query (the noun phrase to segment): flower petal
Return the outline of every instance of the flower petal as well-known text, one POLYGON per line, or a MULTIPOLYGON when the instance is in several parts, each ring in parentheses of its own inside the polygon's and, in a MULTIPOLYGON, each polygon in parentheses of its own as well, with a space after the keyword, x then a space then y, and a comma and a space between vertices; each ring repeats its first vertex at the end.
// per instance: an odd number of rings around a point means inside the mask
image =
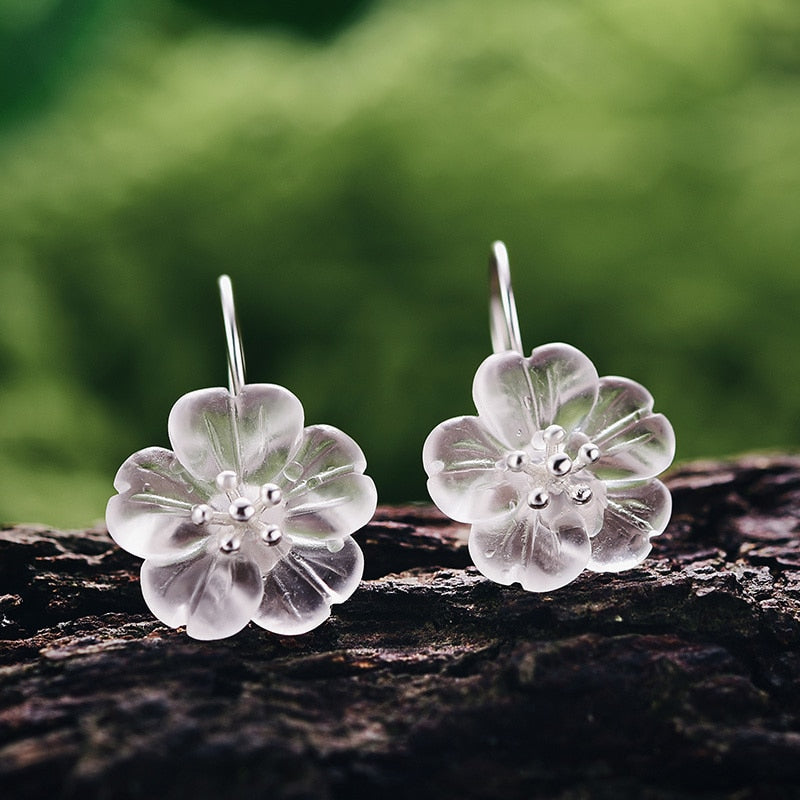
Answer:
POLYGON ((609 489, 607 497, 608 501, 603 529, 592 541, 592 555, 587 568, 599 572, 616 572, 631 568, 642 562, 651 550, 650 539, 665 530, 670 518, 672 505, 670 492, 662 482, 654 480, 647 483, 625 488, 609 489))
POLYGON ((320 483, 310 481, 302 491, 292 493, 287 502, 283 525, 284 531, 294 537, 308 537, 319 540, 338 539, 355 532, 365 525, 374 515, 377 504, 377 492, 372 478, 359 474, 344 474, 320 483))
POLYGON ((652 414, 653 399, 644 387, 629 379, 610 376, 600 379, 600 389, 597 401, 591 412, 581 425, 581 431, 600 448, 601 458, 591 469, 601 480, 612 481, 653 478, 671 465, 675 451, 675 437, 671 424, 662 414, 652 414))
POLYGON ((517 474, 502 470, 501 466, 505 448, 487 430, 478 417, 465 416, 447 420, 436 427, 428 436, 423 447, 423 463, 429 476, 428 489, 435 504, 450 518, 463 522, 476 522, 503 514, 518 502, 522 488, 521 479, 517 474))
POLYGON ((523 512, 519 514, 508 514, 503 518, 473 525, 469 540, 469 552, 476 566, 486 577, 505 586, 518 581, 525 590, 540 592, 550 591, 565 585, 575 579, 585 568, 591 554, 590 540, 584 529, 579 527, 562 527, 556 532, 544 526, 538 514, 523 512))
POLYGON ((242 482, 257 484, 274 480, 296 449, 302 431, 304 415, 300 401, 285 388, 270 384, 246 384, 236 396, 221 388, 203 389, 189 393, 178 399, 170 413, 168 427, 170 440, 181 463, 198 479, 211 483, 222 470, 234 470, 242 482))
POLYGON ((641 384, 626 378, 614 376, 606 376, 599 379, 599 391, 594 407, 580 425, 580 429, 593 441, 603 437, 608 438, 631 423, 649 415, 652 411, 654 402, 650 393, 641 384))
POLYGON ((316 477, 321 481, 346 473, 363 473, 366 467, 366 459, 361 449, 353 439, 342 431, 330 425, 319 424, 306 427, 302 432, 302 437, 298 447, 284 469, 283 479, 286 485, 291 484, 296 485, 316 477))
POLYGON ((349 535, 341 542, 342 548, 332 550, 324 543, 294 542, 291 552, 276 564, 265 579, 263 601, 253 618, 254 622, 272 632, 289 635, 302 634, 318 626, 329 617, 332 604, 344 602, 357 588, 363 572, 363 555, 355 541, 349 535))
POLYGON ((181 556, 185 557, 202 545, 208 535, 208 529, 191 524, 189 516, 192 505, 206 501, 209 491, 189 475, 171 451, 154 447, 137 452, 125 461, 115 477, 114 486, 119 493, 109 500, 106 511, 106 521, 110 535, 123 549, 142 558, 152 557, 173 559, 181 556))
POLYGON ((593 364, 582 352, 566 344, 554 343, 535 348, 528 359, 512 351, 489 356, 478 368, 473 385, 473 398, 482 421, 497 438, 513 450, 529 444, 535 433, 553 424, 561 425, 568 431, 575 427, 591 409, 597 395, 598 376, 593 364))
POLYGON ((263 584, 260 572, 256 564, 242 554, 205 551, 194 558, 166 564, 148 560, 141 567, 141 587, 145 602, 156 617, 170 627, 185 625, 187 634, 196 639, 208 640, 228 637, 242 630, 257 610, 263 597, 263 584))
POLYGON ((284 532, 294 536, 311 537, 315 539, 341 538, 362 528, 373 517, 377 503, 377 493, 372 479, 362 474, 366 464, 362 451, 350 437, 332 426, 316 425, 305 428, 299 447, 281 476, 286 504, 283 526, 284 532))

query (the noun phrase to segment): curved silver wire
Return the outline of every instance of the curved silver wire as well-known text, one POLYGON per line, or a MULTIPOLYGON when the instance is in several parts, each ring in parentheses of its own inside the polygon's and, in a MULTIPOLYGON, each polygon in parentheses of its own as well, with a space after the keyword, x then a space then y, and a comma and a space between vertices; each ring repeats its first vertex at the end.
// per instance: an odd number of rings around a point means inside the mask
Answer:
POLYGON ((502 241, 495 241, 492 246, 489 267, 490 299, 490 323, 491 337, 494 354, 511 350, 523 354, 521 338, 516 307, 511 282, 509 261, 506 247, 502 241))
POLYGON ((227 355, 230 393, 235 395, 239 393, 245 384, 245 367, 241 335, 236 315, 232 286, 229 276, 223 275, 218 279, 227 345, 227 355))

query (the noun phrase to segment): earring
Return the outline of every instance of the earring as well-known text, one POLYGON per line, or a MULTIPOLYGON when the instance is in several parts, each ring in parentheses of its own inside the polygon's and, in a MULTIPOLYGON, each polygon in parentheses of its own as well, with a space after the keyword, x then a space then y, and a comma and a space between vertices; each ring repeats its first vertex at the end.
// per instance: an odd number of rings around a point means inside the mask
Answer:
POLYGON ((650 539, 664 531, 671 515, 671 494, 656 477, 672 463, 675 447, 674 431, 665 416, 653 413, 653 397, 639 384, 622 377, 599 377, 593 363, 576 348, 560 343, 541 345, 524 358, 505 245, 495 242, 490 263, 490 323, 494 354, 485 359, 476 372, 472 394, 479 415, 458 417, 439 424, 427 438, 422 459, 428 476, 428 490, 436 506, 456 521, 470 523, 469 552, 480 573, 504 586, 518 581, 525 590, 542 592, 558 588, 575 579, 585 568, 597 572, 618 572, 640 564, 651 550, 650 539))
POLYGON ((373 481, 363 474, 367 463, 359 446, 341 430, 325 425, 304 426, 304 410, 297 396, 275 384, 246 384, 243 354, 230 279, 223 275, 219 281, 228 352, 229 387, 196 390, 179 398, 169 414, 168 431, 173 451, 153 446, 133 454, 120 468, 113 484, 118 493, 107 504, 106 519, 110 535, 125 550, 143 559, 140 582, 145 602, 156 617, 170 627, 186 626, 187 635, 197 639, 217 639, 236 634, 251 620, 271 632, 296 635, 314 629, 330 615, 330 604, 343 602, 355 591, 363 572, 363 554, 350 535, 372 519, 378 499, 373 481))

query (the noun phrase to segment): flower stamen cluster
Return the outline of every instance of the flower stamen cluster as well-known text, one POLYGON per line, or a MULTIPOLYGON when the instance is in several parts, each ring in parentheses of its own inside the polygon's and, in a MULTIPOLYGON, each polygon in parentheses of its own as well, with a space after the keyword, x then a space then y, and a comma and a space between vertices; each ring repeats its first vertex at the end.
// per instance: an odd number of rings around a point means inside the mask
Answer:
POLYGON ((273 483, 265 483, 259 488, 257 500, 251 501, 246 495, 241 481, 233 470, 224 470, 216 475, 215 484, 229 504, 225 510, 217 509, 213 499, 208 503, 194 504, 190 510, 190 519, 197 527, 213 523, 224 528, 233 527, 233 531, 228 531, 220 538, 219 549, 226 554, 240 550, 243 538, 249 533, 256 535, 266 545, 273 546, 279 543, 283 537, 283 533, 279 525, 264 519, 265 512, 275 509, 283 504, 283 494, 280 487, 273 483))
POLYGON ((583 505, 589 502, 594 495, 591 486, 578 474, 601 459, 600 449, 590 441, 581 445, 574 460, 561 448, 568 435, 562 426, 553 424, 533 436, 527 450, 516 450, 509 453, 498 464, 498 469, 524 474, 529 477, 532 487, 527 496, 527 503, 532 509, 541 510, 549 506, 552 495, 564 493, 574 504, 583 505))

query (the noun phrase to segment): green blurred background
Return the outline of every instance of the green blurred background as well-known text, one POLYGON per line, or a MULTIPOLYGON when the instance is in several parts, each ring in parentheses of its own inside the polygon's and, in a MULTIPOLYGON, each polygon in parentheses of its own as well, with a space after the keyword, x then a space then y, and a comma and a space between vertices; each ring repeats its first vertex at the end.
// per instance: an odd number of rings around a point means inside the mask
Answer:
POLYGON ((470 385, 476 366, 489 352, 486 265, 490 241, 502 237, 509 247, 525 347, 562 339, 587 351, 602 373, 625 374, 647 385, 676 427, 680 459, 760 449, 795 449, 800 442, 800 269, 800 4, 792 0, 390 0, 325 2, 182 0, 0 0, 0 520, 80 526, 101 518, 116 467, 135 449, 166 442, 166 419, 172 403, 187 390, 226 384, 224 337, 215 278, 227 271, 234 281, 251 382, 280 382, 303 399, 308 421, 337 424, 363 445, 383 503, 427 497, 419 450, 430 428, 446 417, 471 412, 470 385))

